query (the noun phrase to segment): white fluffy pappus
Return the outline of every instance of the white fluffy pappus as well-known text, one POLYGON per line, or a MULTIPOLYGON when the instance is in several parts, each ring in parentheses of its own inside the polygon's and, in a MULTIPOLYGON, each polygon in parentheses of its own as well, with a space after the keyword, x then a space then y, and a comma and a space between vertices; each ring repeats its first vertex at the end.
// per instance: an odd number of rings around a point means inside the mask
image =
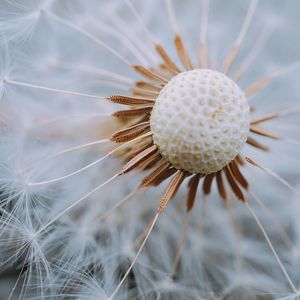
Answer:
POLYGON ((94 1, 73 0, 69 1, 5 0, 0 5, 0 176, 0 242, 1 280, 13 272, 15 279, 12 292, 2 297, 12 299, 207 299, 299 299, 299 207, 299 123, 299 90, 298 86, 300 41, 293 31, 300 24, 297 15, 298 1, 220 1, 216 0, 94 1), (162 61, 152 44, 161 43, 175 63, 179 64, 173 45, 174 31, 182 36, 191 59, 197 62, 199 54, 199 43, 208 47, 208 62, 210 69, 220 68, 234 46, 239 46, 240 50, 228 73, 244 91, 261 77, 270 81, 266 87, 249 98, 249 105, 255 107, 254 116, 258 118, 267 113, 278 112, 280 116, 266 124, 266 128, 282 135, 283 139, 266 141, 261 136, 257 140, 270 148, 270 152, 262 153, 247 144, 242 151, 261 165, 260 169, 247 164, 243 171, 251 187, 245 193, 249 203, 243 206, 229 190, 227 204, 221 202, 216 185, 212 187, 210 195, 200 193, 192 211, 185 212, 185 191, 188 187, 185 183, 154 226, 140 255, 136 256, 144 240, 166 185, 164 181, 158 188, 137 189, 143 176, 136 171, 122 177, 114 176, 124 165, 119 154, 131 144, 115 144, 109 138, 121 126, 111 114, 121 107, 108 101, 106 97, 112 94, 130 94, 139 78, 131 67, 133 63, 156 69, 162 61))

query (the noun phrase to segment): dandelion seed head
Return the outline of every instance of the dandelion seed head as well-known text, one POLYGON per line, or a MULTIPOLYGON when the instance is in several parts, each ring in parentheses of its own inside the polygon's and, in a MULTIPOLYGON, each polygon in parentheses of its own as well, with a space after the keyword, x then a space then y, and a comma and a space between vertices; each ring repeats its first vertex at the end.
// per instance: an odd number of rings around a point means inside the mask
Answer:
MULTIPOLYGON (((289 65, 300 58, 295 33, 297 0, 275 4, 271 1, 170 1, 115 1, 45 0, 5 0, 0 5, 0 45, 8 44, 9 56, 4 46, 0 53, 0 153, 0 242, 0 262, 16 271, 22 291, 14 290, 7 292, 22 299, 190 299, 276 299, 297 299, 299 287, 299 198, 292 206, 287 188, 267 179, 265 173, 248 165, 244 155, 281 174, 294 186, 299 178, 296 174, 298 143, 287 149, 284 139, 276 140, 276 134, 296 139, 297 124, 284 109, 299 99, 297 76, 288 77, 289 65), (283 274, 247 209, 247 204, 254 208, 290 277, 283 274), (147 231, 160 204, 162 212, 148 239, 147 231), (218 77, 215 83, 200 84, 204 77, 197 72, 208 72, 210 77, 218 77), (251 194, 255 193, 268 208, 255 204, 251 194), (102 189, 104 182, 117 172, 119 176, 102 189), (174 81, 188 73, 182 87, 174 81), (285 132, 277 132, 277 121, 280 126, 289 126, 285 132), (167 97, 165 91, 173 88, 176 95, 167 97), (160 145, 160 136, 167 140, 167 145, 160 145), (281 120, 284 113, 290 117, 281 120)), ((299 112, 298 106, 289 110, 299 112)), ((8 294, 0 295, 9 300, 8 294)))
POLYGON ((242 90, 227 76, 219 72, 207 69, 196 69, 191 71, 183 72, 172 78, 161 91, 154 106, 150 122, 154 142, 159 148, 160 153, 176 168, 193 173, 209 174, 220 170, 236 157, 247 140, 249 129, 249 106, 242 90))

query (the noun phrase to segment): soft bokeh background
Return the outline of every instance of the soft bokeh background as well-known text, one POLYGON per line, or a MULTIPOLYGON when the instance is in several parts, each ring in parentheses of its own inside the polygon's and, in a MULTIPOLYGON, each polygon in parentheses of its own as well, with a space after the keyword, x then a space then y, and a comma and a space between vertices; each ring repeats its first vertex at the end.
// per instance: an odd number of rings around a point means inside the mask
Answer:
MULTIPOLYGON (((137 76, 132 70, 104 49, 73 30, 39 12, 40 8, 50 10, 102 39, 130 61, 139 62, 119 39, 126 35, 141 46, 141 57, 154 67, 159 61, 150 49, 149 58, 143 48, 151 49, 151 43, 141 26, 123 1, 68 0, 64 1, 11 0, 0 2, 0 24, 1 44, 0 75, 4 78, 48 87, 104 96, 114 93, 128 93, 137 76), (98 69, 106 69, 124 77, 116 83, 102 74, 98 69)), ((262 299, 291 292, 271 253, 248 213, 240 204, 231 204, 237 217, 231 218, 214 191, 206 208, 206 224, 200 234, 199 223, 203 217, 201 196, 194 210, 187 239, 187 244, 177 281, 169 282, 164 279, 169 275, 184 216, 183 201, 185 194, 184 188, 165 214, 134 271, 133 287, 125 285, 119 299, 227 299, 244 299, 251 299, 255 293, 269 294, 262 299), (237 256, 246 261, 243 272, 235 265, 237 256)), ((71 285, 75 277, 83 285, 82 289, 71 288, 72 299, 105 299, 105 293, 109 295, 115 286, 119 275, 136 252, 133 241, 146 227, 159 201, 163 188, 152 190, 142 197, 142 201, 131 202, 112 214, 107 221, 91 229, 86 236, 78 236, 80 228, 91 228, 91 221, 119 200, 138 184, 140 176, 129 175, 116 181, 89 199, 65 217, 49 232, 38 241, 48 257, 55 274, 52 278, 42 272, 46 279, 43 288, 49 292, 49 285, 54 283, 58 300, 64 296, 63 286, 71 285), (93 263, 98 266, 93 274, 100 287, 96 286, 91 278, 81 274, 93 263)), ((1 144, 1 170, 0 181, 5 197, 23 190, 23 178, 17 176, 19 170, 43 157, 63 149, 106 137, 115 125, 105 118, 74 118, 42 125, 45 120, 75 114, 113 111, 115 107, 105 100, 95 100, 0 83, 1 100, 0 104, 1 144)), ((262 32, 269 36, 268 42, 239 84, 244 88, 264 75, 291 65, 300 59, 300 37, 298 30, 300 23, 300 2, 296 0, 265 0, 260 3, 233 70, 240 65, 262 32)), ((20 196, 12 197, 11 205, 19 204, 14 216, 21 221, 19 225, 38 227, 120 169, 119 159, 112 158, 80 175, 58 184, 26 191, 20 196)), ((297 259, 299 249, 298 200, 286 187, 259 170, 251 168, 246 171, 253 192, 263 200, 293 240, 293 248, 287 249, 267 212, 259 209, 259 213, 292 277, 299 285, 299 263, 297 259)), ((208 33, 210 59, 220 67, 233 45, 250 1, 240 0, 211 0, 208 33)), ((277 79, 251 99, 258 115, 300 105, 299 69, 277 79)), ((269 155, 245 148, 246 153, 279 173, 295 187, 299 181, 299 145, 286 142, 268 141, 272 151, 269 155)), ((156 40, 160 42, 177 62, 173 42, 173 33, 163 0, 145 1, 135 0, 134 4, 156 40)), ((180 32, 193 59, 197 60, 201 22, 201 0, 174 1, 180 32)), ((29 176, 34 182, 71 172, 97 159, 111 147, 98 146, 89 150, 72 153, 43 165, 29 176)), ((296 140, 299 136, 299 113, 267 123, 268 128, 296 140)), ((23 256, 3 270, 0 278, 0 299, 7 299, 18 276, 23 256)), ((44 278, 39 273, 32 283, 25 282, 29 287, 25 296, 29 299, 41 298, 39 278, 44 278)), ((3 214, 1 224, 19 224, 16 220, 6 218, 3 214)), ((4 245, 2 250, 4 259, 14 247, 4 245)), ((22 284, 20 283, 11 299, 18 299, 22 284)), ((8 238, 3 233, 0 241, 8 238)))

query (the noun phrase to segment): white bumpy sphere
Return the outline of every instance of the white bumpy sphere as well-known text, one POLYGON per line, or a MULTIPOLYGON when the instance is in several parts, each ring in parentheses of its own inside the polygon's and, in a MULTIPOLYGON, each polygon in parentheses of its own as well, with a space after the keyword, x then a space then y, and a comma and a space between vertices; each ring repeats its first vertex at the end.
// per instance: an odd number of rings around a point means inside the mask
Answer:
POLYGON ((249 133, 249 106, 244 93, 235 82, 225 75, 217 71, 206 69, 197 69, 183 72, 172 78, 160 92, 151 114, 150 122, 154 144, 158 146, 160 154, 176 168, 192 173, 209 174, 219 171, 238 155, 246 141, 249 133))

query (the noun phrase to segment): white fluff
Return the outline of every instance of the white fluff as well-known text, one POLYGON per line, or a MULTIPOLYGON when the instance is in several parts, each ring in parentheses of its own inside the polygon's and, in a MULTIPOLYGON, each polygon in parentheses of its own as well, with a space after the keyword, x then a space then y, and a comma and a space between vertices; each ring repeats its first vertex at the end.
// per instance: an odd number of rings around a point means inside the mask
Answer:
MULTIPOLYGON (((108 94, 129 93, 137 76, 125 62, 140 63, 151 66, 160 62, 153 47, 151 37, 163 45, 175 62, 179 63, 173 44, 173 30, 163 1, 131 1, 143 21, 138 20, 125 1, 84 0, 68 1, 7 0, 0 3, 0 242, 1 278, 13 271, 15 287, 11 292, 11 299, 109 299, 139 248, 144 231, 153 217, 166 183, 155 189, 135 193, 115 210, 108 210, 135 188, 142 177, 131 174, 116 179, 69 210, 75 202, 115 174, 123 166, 117 157, 111 157, 85 170, 63 180, 34 186, 29 184, 58 178, 91 164, 115 147, 112 143, 105 143, 55 156, 59 152, 108 137, 114 130, 114 120, 103 115, 118 108, 104 99, 108 94), (57 218, 66 209, 66 213, 57 218)), ((200 197, 189 217, 186 239, 181 258, 173 275, 172 270, 185 218, 185 204, 186 190, 184 186, 159 220, 131 273, 114 299, 254 299, 259 296, 263 299, 297 299, 298 295, 288 283, 257 226, 246 207, 231 196, 227 208, 220 200, 214 187, 209 198, 200 197)), ((297 12, 300 8, 298 1, 276 1, 267 0, 260 2, 230 75, 234 75, 240 65, 248 67, 238 85, 245 88, 264 75, 291 65, 299 59, 299 39, 294 30, 300 26, 297 12), (261 38, 262 51, 253 48, 264 25, 267 21, 266 36, 276 31, 268 42, 261 38)), ((249 202, 256 211, 297 290, 299 286, 300 248, 299 197, 279 182, 259 169, 247 166, 245 173, 250 183, 249 202), (265 206, 255 199, 253 193, 265 206)), ((223 1, 211 0, 207 35, 210 65, 220 67, 236 40, 250 1, 223 1)), ((250 100, 250 105, 256 106, 256 116, 290 107, 299 106, 299 68, 277 79, 250 100)), ((272 151, 267 154, 245 148, 244 152, 280 174, 295 187, 299 181, 299 144, 283 141, 270 141, 272 151)), ((180 1, 173 0, 175 18, 180 32, 193 59, 197 59, 201 28, 201 1, 192 0, 180 1)), ((299 111, 268 123, 270 129, 277 128, 295 142, 299 137, 299 111)), ((10 295, 0 295, 7 299, 10 295)))

